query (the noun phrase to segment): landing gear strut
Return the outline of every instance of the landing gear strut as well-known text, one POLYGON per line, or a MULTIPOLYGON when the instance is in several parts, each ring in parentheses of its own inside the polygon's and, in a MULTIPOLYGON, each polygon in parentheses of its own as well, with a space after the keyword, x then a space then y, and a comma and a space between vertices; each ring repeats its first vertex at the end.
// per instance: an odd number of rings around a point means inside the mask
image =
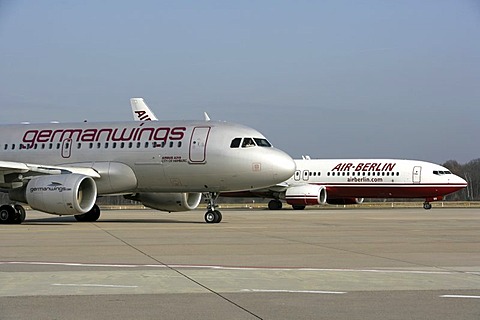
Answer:
POLYGON ((0 206, 0 224, 20 224, 25 220, 26 214, 25 210, 21 205, 15 204, 17 205, 4 205, 0 206))
POLYGON ((215 192, 207 192, 209 193, 204 193, 205 199, 206 197, 207 207, 207 212, 206 212, 204 217, 206 222, 209 223, 217 223, 221 222, 222 218, 222 215, 220 211, 216 210, 217 206, 216 201, 218 199, 219 193, 215 192))

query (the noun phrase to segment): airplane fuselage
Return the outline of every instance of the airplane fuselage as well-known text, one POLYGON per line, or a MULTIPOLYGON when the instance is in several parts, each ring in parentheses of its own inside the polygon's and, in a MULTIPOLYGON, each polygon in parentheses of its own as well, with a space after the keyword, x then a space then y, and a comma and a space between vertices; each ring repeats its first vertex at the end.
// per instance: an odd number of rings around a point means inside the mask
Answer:
MULTIPOLYGON (((294 164, 290 157, 281 151, 272 147, 231 148, 230 143, 234 138, 245 137, 265 139, 258 131, 241 125, 222 122, 184 121, 157 121, 155 122, 69 123, 14 125, 0 126, 0 160, 5 161, 51 165, 82 167, 92 168, 99 172, 101 178, 97 180, 98 194, 141 192, 216 192, 230 190, 241 190, 262 187, 284 180, 293 173, 294 164)), ((0 186, 6 187, 10 182, 6 181, 0 182, 0 186)))
POLYGON ((460 190, 466 186, 465 180, 453 174, 447 169, 439 165, 430 162, 411 160, 381 159, 313 159, 309 160, 295 160, 297 167, 295 174, 287 180, 288 184, 306 183, 326 186, 328 197, 335 198, 347 198, 351 197, 362 198, 433 198, 445 195, 460 190))

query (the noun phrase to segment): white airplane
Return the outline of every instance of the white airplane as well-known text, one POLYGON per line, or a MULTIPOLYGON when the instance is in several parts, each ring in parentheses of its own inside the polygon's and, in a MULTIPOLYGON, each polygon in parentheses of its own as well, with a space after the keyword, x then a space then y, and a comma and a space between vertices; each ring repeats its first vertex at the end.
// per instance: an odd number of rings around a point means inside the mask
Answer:
POLYGON ((215 121, 142 121, 144 122, 68 123, 5 125, 0 126, 0 190, 9 193, 9 199, 15 203, 0 205, 0 223, 21 223, 25 218, 25 209, 15 202, 27 203, 34 209, 57 215, 74 215, 78 221, 97 221, 101 212, 95 202, 99 195, 122 195, 140 201, 146 206, 165 211, 183 211, 196 209, 203 193, 207 196, 208 208, 204 218, 207 223, 219 223, 223 217, 216 207, 216 200, 220 192, 261 188, 283 181, 292 175, 295 169, 295 162, 287 154, 273 147, 263 135, 256 130, 242 125, 215 121), (236 146, 237 140, 250 141, 248 145, 236 146))
POLYGON ((467 187, 465 179, 453 174, 446 168, 436 164, 423 161, 387 159, 312 159, 306 158, 301 160, 295 160, 297 169, 292 177, 283 183, 258 190, 249 190, 241 192, 230 192, 222 193, 222 196, 273 198, 268 205, 269 209, 274 210, 282 209, 282 199, 296 210, 304 209, 308 205, 331 204, 361 204, 365 198, 425 198, 424 209, 432 209, 430 202, 440 200, 446 195, 467 187))
MULTIPOLYGON (((272 198, 268 205, 270 210, 277 210, 282 208, 282 199, 296 209, 304 209, 306 205, 333 204, 361 204, 365 198, 425 198, 424 209, 432 209, 430 202, 440 200, 446 195, 467 187, 466 181, 460 177, 453 174, 446 168, 436 164, 422 161, 410 160, 380 159, 311 159, 307 156, 300 160, 295 160, 297 170, 292 177, 280 184, 257 190, 247 190, 239 192, 224 192, 221 196, 234 197, 253 197, 272 198)), ((141 98, 142 102, 140 110, 145 114, 154 114, 141 98)), ((140 116, 136 119, 141 121, 140 116)))

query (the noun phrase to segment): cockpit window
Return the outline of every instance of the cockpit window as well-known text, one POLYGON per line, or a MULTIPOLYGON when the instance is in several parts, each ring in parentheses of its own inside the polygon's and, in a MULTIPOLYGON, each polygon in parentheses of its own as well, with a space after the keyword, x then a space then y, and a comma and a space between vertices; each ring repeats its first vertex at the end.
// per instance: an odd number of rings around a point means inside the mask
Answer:
POLYGON ((231 143, 230 148, 238 148, 240 146, 241 138, 234 138, 231 143))
POLYGON ((242 148, 250 147, 254 147, 255 145, 255 143, 253 139, 251 138, 244 138, 242 144, 242 148))
POLYGON ((261 138, 254 138, 255 143, 256 141, 257 146, 262 147, 269 147, 273 146, 268 142, 268 140, 261 138))

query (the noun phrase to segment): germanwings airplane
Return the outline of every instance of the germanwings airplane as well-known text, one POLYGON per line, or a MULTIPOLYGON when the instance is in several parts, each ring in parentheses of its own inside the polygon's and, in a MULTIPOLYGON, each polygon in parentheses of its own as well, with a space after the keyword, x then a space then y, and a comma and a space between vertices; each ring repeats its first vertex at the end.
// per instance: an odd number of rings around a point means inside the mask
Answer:
MULTIPOLYGON (((248 190, 240 192, 224 192, 221 196, 240 197, 253 197, 272 198, 268 205, 270 210, 277 210, 282 208, 282 199, 296 209, 304 209, 306 205, 333 204, 361 204, 365 198, 425 198, 424 209, 432 209, 430 202, 443 199, 444 196, 466 187, 467 183, 464 179, 451 173, 448 169, 436 164, 422 161, 410 160, 378 159, 312 159, 305 157, 301 160, 295 160, 297 170, 292 177, 280 184, 257 190, 248 190)), ((131 105, 135 121, 144 121, 147 114, 150 120, 158 120, 142 98, 131 98, 131 105)))
POLYGON ((143 121, 145 122, 67 123, 0 125, 0 191, 8 192, 12 204, 0 205, 0 223, 21 223, 25 218, 25 209, 15 202, 27 203, 34 209, 57 215, 74 215, 78 221, 96 221, 101 213, 95 202, 99 195, 121 195, 141 202, 149 207, 165 211, 182 211, 196 209, 203 193, 207 196, 208 208, 204 218, 207 223, 219 223, 223 217, 217 209, 216 200, 220 192, 256 189, 273 185, 287 179, 294 173, 295 163, 287 154, 273 147, 263 135, 254 129, 241 125, 216 121, 143 121), (247 144, 237 145, 238 140, 251 142, 247 144))

